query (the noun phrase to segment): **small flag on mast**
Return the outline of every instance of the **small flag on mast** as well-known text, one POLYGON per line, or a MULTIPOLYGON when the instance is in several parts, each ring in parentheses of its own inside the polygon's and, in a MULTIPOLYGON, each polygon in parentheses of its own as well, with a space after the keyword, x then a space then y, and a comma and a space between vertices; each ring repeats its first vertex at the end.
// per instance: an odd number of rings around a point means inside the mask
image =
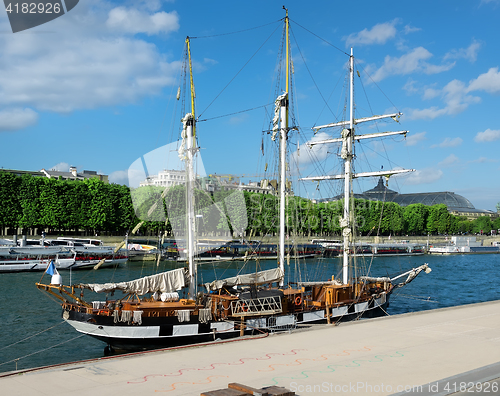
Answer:
POLYGON ((48 267, 47 268, 46 273, 52 276, 53 275, 58 273, 55 267, 53 260, 52 259, 48 267))

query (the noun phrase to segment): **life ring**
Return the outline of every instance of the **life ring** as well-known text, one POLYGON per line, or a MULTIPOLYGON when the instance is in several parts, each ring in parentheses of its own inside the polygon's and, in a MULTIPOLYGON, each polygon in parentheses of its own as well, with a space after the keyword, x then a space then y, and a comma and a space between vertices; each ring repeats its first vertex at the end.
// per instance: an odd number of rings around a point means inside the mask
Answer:
POLYGON ((244 302, 242 305, 242 310, 245 312, 249 311, 248 310, 248 308, 244 302))
POLYGON ((295 305, 300 306, 302 304, 302 300, 301 296, 297 296, 295 299, 295 305))

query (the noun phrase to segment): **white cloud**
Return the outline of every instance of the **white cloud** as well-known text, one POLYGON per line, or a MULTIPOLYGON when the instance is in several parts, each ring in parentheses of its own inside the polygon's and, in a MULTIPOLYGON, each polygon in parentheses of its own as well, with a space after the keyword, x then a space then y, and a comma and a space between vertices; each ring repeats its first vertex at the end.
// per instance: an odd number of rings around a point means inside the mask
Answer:
POLYGON ((409 94, 413 94, 418 92, 418 89, 415 87, 416 81, 410 78, 405 84, 403 87, 404 90, 409 94))
POLYGON ((440 166, 450 166, 458 164, 460 160, 458 160, 460 159, 453 154, 450 154, 449 156, 439 163, 437 164, 440 166))
POLYGON ((175 11, 168 13, 163 11, 150 14, 147 12, 136 9, 128 9, 124 7, 116 7, 110 11, 106 22, 106 26, 113 30, 131 34, 144 33, 150 35, 162 33, 168 33, 179 30, 179 17, 175 11))
POLYGON ((444 65, 440 65, 424 64, 424 68, 423 70, 425 74, 436 74, 441 73, 447 71, 451 69, 455 66, 455 62, 451 63, 445 64, 444 65))
POLYGON ((69 172, 70 165, 69 164, 64 162, 61 162, 48 169, 50 170, 64 172, 69 172))
POLYGON ((458 114, 467 109, 469 105, 480 102, 480 98, 479 97, 467 94, 472 90, 462 82, 458 80, 453 80, 440 90, 431 88, 424 90, 424 99, 430 99, 439 96, 442 98, 445 103, 445 107, 441 108, 435 106, 425 109, 409 109, 409 119, 433 119, 445 115, 453 115, 458 114))
POLYGON ((426 136, 426 132, 420 132, 422 133, 410 134, 406 139, 406 145, 409 146, 414 146, 418 144, 418 143, 422 141, 427 140, 426 136))
POLYGON ((390 75, 405 75, 417 72, 420 72, 428 74, 434 74, 449 70, 454 66, 454 63, 443 65, 433 65, 428 63, 427 60, 433 56, 429 51, 422 47, 417 47, 398 58, 396 57, 386 56, 384 60, 384 65, 379 68, 372 76, 372 79, 376 82, 380 81, 390 75))
POLYGON ((406 25, 404 28, 404 33, 407 34, 408 34, 419 31, 422 29, 414 27, 413 27, 409 25, 406 25))
POLYGON ((488 128, 488 129, 483 132, 478 132, 474 139, 477 142, 490 142, 498 140, 500 140, 500 130, 492 130, 488 128))
POLYGON ((320 141, 324 140, 331 139, 331 136, 324 132, 320 132, 315 135, 307 142, 299 146, 298 150, 293 153, 291 161, 299 165, 308 165, 311 163, 324 160, 329 154, 330 149, 339 143, 322 144, 318 144, 311 146, 307 146, 311 142, 320 141))
MULTIPOLYGON (((0 52, 2 56, 0 67, 0 105, 10 105, 20 107, 30 107, 37 111, 70 112, 74 110, 134 103, 142 98, 160 93, 162 88, 174 83, 179 73, 180 63, 176 61, 170 62, 161 54, 155 45, 138 38, 123 35, 109 29, 106 24, 106 16, 112 4, 106 1, 89 0, 79 4, 79 13, 72 12, 51 22, 52 33, 38 34, 37 28, 31 29, 25 33, 13 35, 0 35, 0 52)), ((167 23, 160 18, 160 22, 155 24, 151 21, 150 32, 166 29, 167 23)), ((8 21, 0 18, 0 30, 8 31, 8 21)), ((139 15, 148 15, 146 11, 138 11, 139 15)))
POLYGON ((131 168, 127 170, 120 170, 112 172, 108 177, 110 183, 113 183, 121 185, 125 185, 134 188, 138 188, 141 182, 145 181, 145 176, 143 171, 141 170, 131 168))
POLYGON ((475 40, 470 46, 466 48, 454 49, 449 52, 444 56, 444 60, 451 59, 458 59, 462 58, 468 60, 473 63, 477 60, 477 54, 482 44, 475 40))
MULTIPOLYGON (((125 185, 129 186, 129 173, 127 170, 123 171, 119 170, 121 171, 115 171, 111 173, 108 177, 110 183, 113 183, 121 185, 125 185)), ((142 180, 134 180, 130 185, 138 186, 141 181, 144 181, 142 180)))
POLYGON ((463 139, 459 138, 461 137, 457 137, 455 138, 445 138, 441 143, 436 145, 432 145, 431 148, 435 148, 437 147, 444 148, 455 147, 459 146, 463 143, 463 139))
POLYGON ((491 3, 495 3, 498 4, 499 2, 499 0, 481 0, 480 3, 480 5, 485 4, 491 3))
POLYGON ((480 102, 480 98, 475 96, 465 94, 470 90, 466 88, 465 84, 458 80, 454 80, 449 83, 443 88, 444 100, 447 106, 446 107, 448 114, 457 114, 462 112, 471 104, 480 102))
POLYGON ((204 58, 203 61, 204 64, 214 65, 218 64, 218 61, 210 58, 204 58))
POLYGON ((408 113, 409 111, 408 119, 412 120, 427 119, 434 119, 440 116, 447 114, 447 113, 446 109, 441 109, 435 106, 425 109, 409 109, 408 113))
POLYGON ((443 173, 440 169, 430 168, 424 168, 426 169, 417 170, 411 173, 406 180, 406 184, 414 185, 425 184, 429 184, 434 182, 442 178, 443 173))
POLYGON ((480 158, 473 160, 467 162, 470 163, 494 163, 499 161, 496 159, 489 159, 485 157, 478 157, 480 158))
POLYGON ((30 108, 12 108, 8 109, 0 110, 0 132, 7 131, 14 131, 22 129, 32 125, 36 124, 38 120, 38 114, 30 108))
POLYGON ((441 91, 433 88, 426 88, 424 91, 423 99, 425 100, 429 100, 439 96, 441 93, 441 91))
POLYGON ((398 22, 398 18, 393 20, 394 21, 378 24, 374 26, 369 30, 365 29, 358 33, 352 34, 348 36, 343 38, 346 42, 346 46, 360 45, 379 44, 384 44, 389 40, 395 37, 397 31, 395 26, 398 22))
POLYGON ((497 94, 500 93, 500 73, 497 66, 496 68, 490 68, 487 73, 483 73, 475 79, 470 81, 468 88, 468 92, 478 90, 485 91, 489 93, 497 94))

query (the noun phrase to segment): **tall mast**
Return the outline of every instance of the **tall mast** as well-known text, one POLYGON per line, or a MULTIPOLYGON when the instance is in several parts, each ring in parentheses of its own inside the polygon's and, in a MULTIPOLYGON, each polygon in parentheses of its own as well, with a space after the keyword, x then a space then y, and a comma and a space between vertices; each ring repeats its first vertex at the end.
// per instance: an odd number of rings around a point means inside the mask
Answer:
MULTIPOLYGON (((285 226, 286 176, 286 147, 288 128, 288 112, 289 72, 289 25, 288 10, 286 9, 285 26, 286 58, 286 90, 285 94, 281 96, 280 107, 280 180, 280 205, 279 222, 280 226, 279 235, 279 267, 284 274, 285 252, 285 226)), ((280 286, 284 286, 284 278, 280 282, 280 286)))
POLYGON ((342 134, 343 142, 342 157, 344 160, 344 210, 342 224, 344 241, 343 242, 343 283, 347 284, 349 280, 348 275, 350 241, 352 237, 352 226, 350 208, 350 195, 352 175, 352 169, 351 165, 353 154, 354 119, 354 109, 353 86, 354 81, 353 52, 351 47, 350 64, 350 108, 349 129, 343 129, 342 134))
POLYGON ((416 171, 413 169, 400 169, 372 172, 364 172, 354 173, 352 167, 354 140, 358 141, 364 139, 368 139, 396 135, 406 135, 409 131, 383 132, 361 135, 355 135, 355 126, 358 124, 371 121, 375 121, 387 118, 392 118, 397 122, 402 113, 396 113, 384 115, 379 115, 357 119, 354 118, 354 62, 352 47, 349 62, 350 87, 349 89, 350 97, 350 109, 349 120, 342 121, 325 125, 314 127, 316 131, 326 128, 340 127, 344 128, 341 133, 341 138, 328 139, 320 141, 315 141, 308 143, 309 147, 319 144, 326 144, 342 142, 341 157, 344 161, 344 173, 336 175, 316 176, 302 178, 299 180, 322 181, 327 180, 344 179, 344 206, 343 217, 340 223, 342 229, 343 239, 343 284, 349 283, 349 257, 350 245, 353 235, 353 215, 350 209, 351 182, 354 178, 365 177, 384 176, 387 178, 392 175, 416 171))
MULTIPOLYGON (((190 49, 190 42, 189 35, 186 39, 188 57, 189 69, 190 80, 191 106, 191 113, 193 117, 194 120, 195 118, 195 90, 193 78, 192 67, 192 63, 190 49)), ((193 125, 193 136, 197 135, 196 134, 195 125, 193 125)))
POLYGON ((189 65, 191 101, 191 113, 187 114, 185 118, 185 124, 186 154, 185 158, 186 168, 186 206, 187 222, 186 226, 187 232, 187 248, 189 276, 189 297, 193 299, 196 297, 196 285, 197 287, 196 274, 197 270, 194 258, 195 254, 195 224, 194 201, 194 196, 193 192, 195 177, 193 169, 193 159, 197 151, 195 135, 196 128, 195 107, 194 101, 195 97, 195 92, 193 80, 192 66, 190 48, 190 41, 188 36, 186 40, 189 65))

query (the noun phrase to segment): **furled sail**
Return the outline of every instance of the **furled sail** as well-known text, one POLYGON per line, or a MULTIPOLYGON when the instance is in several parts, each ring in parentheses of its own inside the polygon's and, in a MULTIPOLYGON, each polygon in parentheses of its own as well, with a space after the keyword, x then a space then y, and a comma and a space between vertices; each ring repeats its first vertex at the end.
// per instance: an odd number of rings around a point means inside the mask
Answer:
POLYGON ((404 281, 395 285, 394 284, 394 288, 399 288, 404 286, 411 282, 412 280, 416 278, 419 273, 423 271, 426 273, 430 273, 432 270, 428 265, 427 263, 404 273, 399 276, 392 279, 390 280, 392 281, 403 276, 408 275, 407 279, 404 281))
POLYGON ((278 282, 282 279, 284 275, 283 271, 279 267, 274 269, 249 274, 245 274, 220 280, 216 280, 210 283, 205 283, 206 291, 215 291, 220 289, 225 286, 231 287, 238 285, 242 285, 261 284, 278 282))
POLYGON ((79 284, 80 287, 89 289, 95 292, 109 292, 119 290, 123 291, 125 293, 131 293, 139 295, 156 292, 165 293, 170 293, 183 288, 186 284, 186 270, 183 268, 170 271, 137 279, 132 281, 116 283, 94 284, 79 284))

